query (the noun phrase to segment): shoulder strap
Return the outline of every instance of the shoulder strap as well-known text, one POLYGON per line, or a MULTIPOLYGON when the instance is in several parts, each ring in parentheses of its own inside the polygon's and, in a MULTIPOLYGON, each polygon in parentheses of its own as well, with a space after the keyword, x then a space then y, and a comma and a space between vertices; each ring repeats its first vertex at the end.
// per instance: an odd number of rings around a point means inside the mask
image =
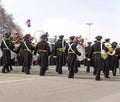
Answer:
POLYGON ((66 47, 64 45, 64 40, 62 40, 62 48, 66 47))
POLYGON ((10 54, 17 54, 13 52, 7 45, 5 41, 6 40, 3 40, 4 44, 7 49, 10 49, 8 50, 12 53, 10 54))
POLYGON ((33 53, 31 51, 26 44, 25 41, 23 42, 27 50, 31 53, 33 53))
POLYGON ((68 51, 70 51, 70 49, 73 53, 75 51, 72 49, 72 45, 75 43, 70 44, 69 42, 68 44, 69 48, 68 51))

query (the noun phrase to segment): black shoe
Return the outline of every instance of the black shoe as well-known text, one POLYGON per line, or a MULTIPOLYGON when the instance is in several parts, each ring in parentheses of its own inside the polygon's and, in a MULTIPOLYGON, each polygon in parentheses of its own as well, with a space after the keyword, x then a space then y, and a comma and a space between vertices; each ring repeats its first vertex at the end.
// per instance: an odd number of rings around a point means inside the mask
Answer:
POLYGON ((68 78, 74 78, 74 76, 68 76, 68 78))
POLYGON ((74 73, 78 73, 78 71, 74 71, 74 73))
POLYGON ((97 81, 101 81, 101 79, 94 79, 97 81))
POLYGON ((58 74, 63 74, 63 72, 58 72, 58 74))
POLYGON ((102 79, 99 77, 95 77, 95 79, 96 81, 100 81, 102 79))
POLYGON ((95 71, 93 71, 93 75, 96 75, 97 72, 95 71))
POLYGON ((113 74, 113 76, 116 76, 116 74, 113 74))
POLYGON ((23 72, 24 72, 24 70, 20 71, 23 72))
POLYGON ((107 78, 111 78, 108 76, 104 77, 107 78))
POLYGON ((56 71, 57 72, 58 72, 57 68, 56 71))
POLYGON ((3 73, 7 73, 4 71, 0 72, 3 73))
POLYGON ((40 76, 45 76, 45 74, 41 73, 40 72, 40 76))
POLYGON ((25 73, 28 74, 32 74, 30 73, 25 73))
POLYGON ((21 72, 25 72, 25 67, 22 67, 22 68, 21 72))
POLYGON ((116 73, 113 73, 113 76, 116 76, 116 73))
POLYGON ((90 72, 90 68, 87 68, 86 71, 88 74, 90 72))
POLYGON ((93 73, 93 75, 96 75, 96 73, 93 73))
POLYGON ((91 71, 87 70, 85 71, 88 73, 91 71))
POLYGON ((11 71, 9 70, 8 69, 6 73, 9 73, 11 71))

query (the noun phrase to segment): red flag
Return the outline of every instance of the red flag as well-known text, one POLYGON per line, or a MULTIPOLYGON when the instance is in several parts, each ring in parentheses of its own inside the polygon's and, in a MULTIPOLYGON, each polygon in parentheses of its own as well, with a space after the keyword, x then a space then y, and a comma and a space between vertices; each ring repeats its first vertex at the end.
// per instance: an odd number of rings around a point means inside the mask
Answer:
POLYGON ((26 22, 27 26, 27 27, 31 27, 31 22, 29 18, 26 22))

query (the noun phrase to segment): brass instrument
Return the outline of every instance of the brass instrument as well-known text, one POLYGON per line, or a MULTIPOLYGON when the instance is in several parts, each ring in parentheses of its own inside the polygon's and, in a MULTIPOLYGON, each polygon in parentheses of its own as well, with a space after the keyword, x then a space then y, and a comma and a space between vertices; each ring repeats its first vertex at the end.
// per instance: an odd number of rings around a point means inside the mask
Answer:
POLYGON ((111 47, 113 46, 109 43, 104 43, 105 46, 108 50, 108 52, 107 52, 104 50, 101 51, 101 57, 105 60, 108 56, 109 55, 113 56, 115 53, 115 49, 111 47))
POLYGON ((115 49, 113 49, 111 44, 109 43, 105 43, 105 47, 109 49, 108 50, 107 54, 112 55, 116 54, 115 53, 115 49))
POLYGON ((101 53, 101 57, 105 60, 108 56, 108 55, 105 50, 102 50, 101 53))
POLYGON ((23 34, 15 33, 13 36, 12 41, 14 44, 19 43, 23 40, 22 35, 23 34))

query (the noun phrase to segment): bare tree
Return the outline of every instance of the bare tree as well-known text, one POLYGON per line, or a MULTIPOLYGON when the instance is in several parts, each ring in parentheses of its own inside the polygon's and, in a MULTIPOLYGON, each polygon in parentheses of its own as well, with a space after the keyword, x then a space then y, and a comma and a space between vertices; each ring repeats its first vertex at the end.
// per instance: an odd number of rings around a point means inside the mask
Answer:
MULTIPOLYGON (((5 26, 11 32, 11 34, 15 33, 15 32, 22 33, 22 28, 17 23, 14 22, 14 19, 12 14, 8 14, 5 9, 3 8, 3 6, 1 5, 1 0, 0 0, 0 30, 2 30, 2 27, 5 26)), ((0 32, 2 32, 0 31, 0 32)))

